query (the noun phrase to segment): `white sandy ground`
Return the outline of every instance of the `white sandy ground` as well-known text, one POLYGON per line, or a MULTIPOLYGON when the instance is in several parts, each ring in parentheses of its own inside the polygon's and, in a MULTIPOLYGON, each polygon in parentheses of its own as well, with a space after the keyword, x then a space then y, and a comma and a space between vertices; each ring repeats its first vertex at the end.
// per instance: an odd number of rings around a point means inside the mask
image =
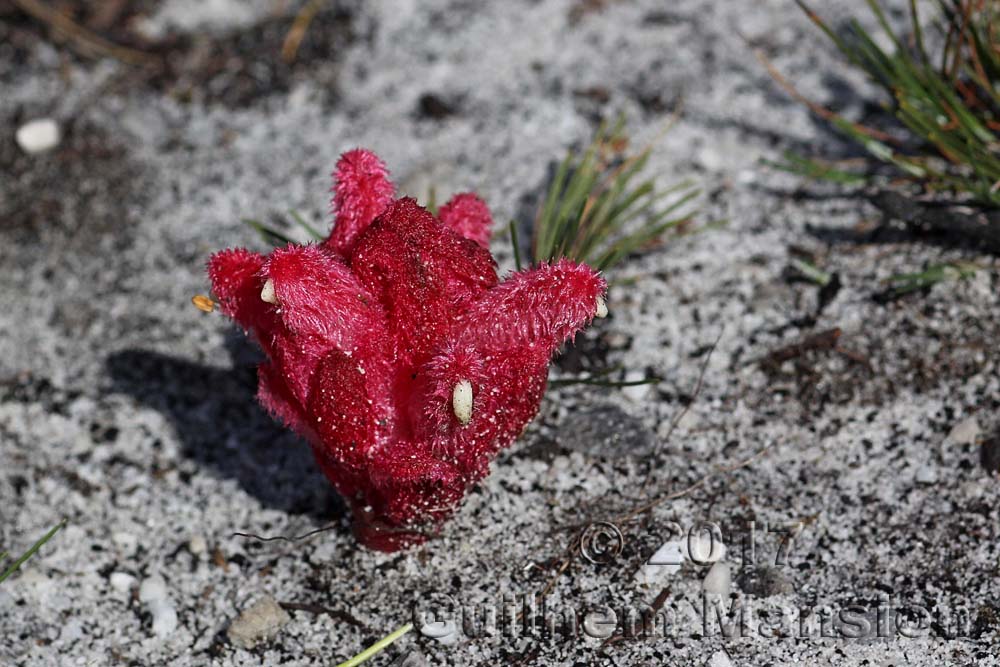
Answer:
MULTIPOLYGON (((0 240, 0 546, 18 552, 64 516, 70 525, 0 591, 0 665, 334 665, 412 618, 414 609, 443 595, 478 611, 543 590, 572 533, 566 527, 631 509, 650 467, 650 489, 678 489, 766 450, 748 466, 723 474, 624 529, 624 550, 608 563, 574 562, 556 583, 549 602, 599 636, 605 607, 640 610, 662 594, 669 635, 604 644, 593 637, 460 636, 449 645, 411 632, 372 664, 385 665, 411 650, 431 665, 994 665, 1000 628, 1000 481, 979 466, 980 441, 997 432, 997 281, 994 258, 889 232, 870 243, 850 240, 853 227, 881 220, 864 198, 775 172, 759 164, 790 149, 849 155, 852 149, 777 90, 743 39, 760 46, 809 94, 854 116, 865 111, 833 53, 790 0, 621 0, 571 22, 569 0, 490 2, 367 2, 354 8, 355 38, 330 55, 340 81, 335 95, 303 78, 288 92, 257 99, 248 109, 178 101, 147 88, 116 85, 124 69, 114 62, 63 67, 47 45, 22 65, 0 60, 0 240), (729 226, 674 242, 611 277, 637 281, 610 291, 611 317, 580 338, 581 347, 635 373, 663 376, 658 387, 623 392, 581 387, 550 392, 539 418, 435 540, 404 555, 372 553, 355 544, 342 506, 312 464, 306 446, 272 423, 254 402, 253 351, 224 319, 191 308, 190 296, 208 291, 202 263, 215 248, 259 242, 239 220, 297 209, 318 222, 327 208, 328 173, 340 151, 362 144, 382 154, 400 182, 480 191, 501 222, 523 213, 523 200, 540 189, 551 160, 590 137, 596 116, 624 111, 639 144, 656 136, 677 99, 683 99, 684 118, 660 141, 649 170, 666 184, 692 176, 704 186, 703 219, 728 218, 729 226), (748 611, 746 628, 727 639, 691 615, 708 568, 688 563, 648 578, 635 575, 672 533, 706 521, 722 525, 735 599, 748 611), (350 613, 363 629, 337 615, 297 611, 273 639, 247 651, 227 641, 225 630, 240 613, 265 596, 350 613), (983 264, 975 278, 886 304, 871 299, 887 276, 955 258, 983 264), (792 363, 769 375, 754 361, 783 345, 832 327, 842 328, 841 346, 869 360, 870 368, 837 352, 811 352, 797 380, 792 363), (812 325, 817 288, 786 280, 790 244, 816 252, 824 270, 838 272, 845 286, 812 325), (26 157, 13 144, 19 123, 51 116, 72 130, 54 153, 26 157), (668 424, 692 390, 707 348, 718 337, 700 396, 669 441, 668 424), (295 546, 234 538, 233 531, 295 535, 331 522, 336 528, 295 546), (437 121, 415 113, 419 98, 428 91, 455 103, 456 114, 437 121), (780 536, 762 527, 802 524, 787 557, 775 563, 780 536), (755 567, 744 547, 755 522, 755 567), (574 92, 606 89, 606 102, 574 92), (964 436, 946 437, 964 419, 964 436)), ((234 29, 263 10, 230 0, 234 29)), ((830 17, 865 12, 862 0, 825 6, 830 17)), ((226 28, 216 1, 208 20, 214 33, 226 28)), ((508 242, 494 245, 505 269, 511 266, 508 242)), ((160 18, 192 3, 172 1, 160 9, 160 18)))

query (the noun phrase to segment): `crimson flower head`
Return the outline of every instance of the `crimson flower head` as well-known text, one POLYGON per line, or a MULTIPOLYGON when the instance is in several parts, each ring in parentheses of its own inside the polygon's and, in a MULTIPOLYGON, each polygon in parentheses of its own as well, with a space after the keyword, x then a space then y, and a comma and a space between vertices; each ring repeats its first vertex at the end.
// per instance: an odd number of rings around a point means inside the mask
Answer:
POLYGON ((336 166, 333 205, 336 223, 324 243, 279 247, 266 256, 237 247, 212 255, 207 270, 223 312, 253 334, 268 358, 259 368, 259 400, 272 414, 309 441, 323 472, 353 507, 358 538, 372 548, 391 551, 420 542, 454 510, 470 486, 487 475, 492 458, 515 439, 539 410, 551 355, 595 316, 607 314, 603 299, 606 283, 592 268, 565 259, 517 272, 499 282, 488 244, 492 219, 486 204, 473 194, 459 194, 441 208, 436 217, 409 198, 396 199, 384 165, 372 152, 359 149, 344 154, 336 166))

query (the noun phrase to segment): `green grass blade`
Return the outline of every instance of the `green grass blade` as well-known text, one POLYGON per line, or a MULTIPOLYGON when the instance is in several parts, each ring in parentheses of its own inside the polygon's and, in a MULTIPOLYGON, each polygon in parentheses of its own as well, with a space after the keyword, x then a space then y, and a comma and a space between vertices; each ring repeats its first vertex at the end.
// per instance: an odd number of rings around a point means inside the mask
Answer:
POLYGON ((800 259, 792 259, 790 264, 798 271, 809 280, 822 287, 826 286, 831 282, 832 278, 830 274, 823 271, 811 263, 800 259))
MULTIPOLYGON (((993 206, 1000 202, 996 186, 1000 179, 1000 142, 998 138, 1000 111, 1000 45, 996 38, 1000 7, 997 3, 973 3, 939 0, 941 40, 930 40, 938 54, 929 53, 917 0, 908 0, 912 47, 901 33, 894 31, 881 0, 865 0, 879 26, 891 42, 890 49, 882 49, 858 21, 850 21, 849 38, 841 38, 801 0, 796 0, 800 7, 854 66, 858 67, 887 91, 893 104, 889 108, 909 135, 898 144, 908 148, 897 150, 881 136, 832 113, 821 114, 878 160, 900 169, 907 178, 935 192, 969 193, 980 205, 993 206), (931 63, 938 59, 942 63, 939 69, 931 63)), ((822 165, 785 157, 784 169, 809 177, 850 182, 856 178, 846 173, 827 170, 822 165)))
POLYGON ((295 243, 292 239, 283 233, 256 220, 252 219, 242 219, 242 222, 257 231, 265 242, 274 245, 295 243))
POLYGON ((303 217, 295 210, 291 210, 289 213, 298 225, 304 229, 314 240, 321 241, 326 237, 315 228, 305 221, 303 217))
POLYGON ((437 194, 435 186, 431 185, 428 189, 427 203, 425 208, 436 217, 439 209, 437 201, 437 194))
POLYGON ((585 220, 581 223, 581 232, 572 247, 572 255, 576 257, 587 257, 594 245, 604 239, 608 233, 621 224, 621 212, 629 207, 632 202, 653 191, 655 187, 651 181, 645 182, 633 190, 628 189, 633 178, 647 163, 650 151, 646 150, 637 157, 626 162, 613 177, 609 186, 602 188, 585 220))
POLYGON ((646 169, 653 149, 648 147, 630 156, 623 154, 627 141, 622 131, 624 120, 620 117, 613 125, 602 124, 591 144, 581 153, 569 152, 557 170, 544 199, 535 226, 532 244, 533 262, 547 262, 562 257, 589 263, 599 269, 609 268, 640 246, 651 241, 684 220, 667 221, 667 217, 690 200, 690 183, 684 183, 665 189, 657 187, 655 180, 638 176, 646 169), (676 196, 677 201, 668 202, 670 196, 676 196))
POLYGON ((916 47, 925 65, 929 64, 930 60, 925 47, 922 28, 921 29, 919 14, 916 0, 910 0, 910 10, 911 24, 914 36, 916 47))
POLYGON ((877 18, 878 21, 886 34, 892 41, 894 46, 898 53, 904 53, 905 49, 893 30, 879 4, 877 0, 867 0, 867 3, 877 18))
MULTIPOLYGON (((23 563, 29 559, 61 529, 66 525, 67 520, 63 519, 51 529, 41 538, 36 542, 28 550, 0 575, 0 584, 17 571, 23 563)), ((7 555, 5 551, 3 555, 7 555)))
MULTIPOLYGON (((627 238, 628 234, 623 231, 633 226, 634 221, 647 217, 646 223, 643 227, 654 226, 665 217, 685 204, 699 192, 689 180, 656 192, 653 182, 649 181, 638 188, 645 196, 645 201, 633 208, 631 202, 628 207, 622 206, 615 209, 614 216, 609 219, 605 227, 597 229, 588 243, 584 246, 578 256, 588 263, 599 250, 598 244, 602 248, 615 245, 622 238, 627 238), (686 190, 688 192, 659 212, 653 213, 654 208, 668 198, 686 190)), ((634 202, 638 203, 639 197, 634 202)))
POLYGON ((553 255, 554 231, 551 225, 557 204, 563 193, 565 182, 571 166, 573 154, 570 150, 559 166, 548 191, 542 212, 536 222, 537 233, 535 237, 537 241, 534 251, 534 258, 536 262, 544 261, 553 255))
POLYGON ((824 21, 820 18, 818 14, 807 5, 804 0, 795 0, 796 3, 807 16, 835 45, 850 61, 856 65, 860 66, 862 64, 856 60, 857 56, 845 41, 824 21))
POLYGON ((605 380, 598 378, 563 378, 550 381, 548 386, 557 388, 560 387, 580 385, 587 385, 611 388, 621 388, 646 385, 654 385, 662 382, 662 378, 654 377, 641 380, 631 381, 615 381, 605 380))
POLYGON ((413 629, 412 623, 407 623, 358 654, 336 666, 339 667, 357 667, 370 659, 376 655, 413 629))
MULTIPOLYGON (((596 261, 595 266, 600 270, 606 270, 660 237, 666 231, 690 219, 689 215, 660 222, 661 217, 657 216, 654 220, 636 232, 618 240, 605 251, 596 261)), ((689 199, 698 195, 701 191, 695 191, 684 199, 689 199)))
POLYGON ((553 235, 556 240, 553 246, 553 255, 544 258, 546 262, 557 256, 565 254, 567 242, 575 239, 579 224, 589 194, 593 191, 597 178, 595 163, 596 159, 597 147, 596 143, 588 149, 578 168, 574 172, 567 187, 564 200, 555 217, 553 235))
POLYGON ((815 180, 822 180, 847 185, 857 185, 866 183, 868 179, 864 175, 835 168, 821 162, 804 157, 791 152, 786 152, 783 156, 784 162, 777 162, 765 160, 761 162, 769 167, 815 180))
POLYGON ((516 270, 519 271, 522 269, 522 262, 520 252, 516 221, 510 220, 509 227, 510 238, 516 270))
POLYGON ((917 291, 924 290, 942 282, 968 279, 974 275, 979 268, 976 264, 960 262, 931 265, 924 271, 915 273, 899 274, 890 277, 888 281, 892 286, 893 295, 900 296, 917 291))

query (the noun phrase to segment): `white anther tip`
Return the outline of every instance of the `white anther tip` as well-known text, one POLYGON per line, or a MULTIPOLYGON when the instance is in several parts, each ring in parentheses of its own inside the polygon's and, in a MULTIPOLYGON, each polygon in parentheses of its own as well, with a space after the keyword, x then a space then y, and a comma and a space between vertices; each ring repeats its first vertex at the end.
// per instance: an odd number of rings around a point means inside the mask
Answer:
POLYGON ((264 284, 260 294, 262 301, 272 304, 277 304, 277 299, 274 286, 272 279, 268 278, 264 284))
POLYGON ((473 391, 471 382, 468 380, 462 380, 454 386, 452 396, 452 405, 453 411, 457 419, 463 426, 468 424, 471 420, 473 407, 473 391))
POLYGON ((596 318, 606 318, 608 315, 608 310, 606 302, 603 296, 598 296, 597 299, 596 318))

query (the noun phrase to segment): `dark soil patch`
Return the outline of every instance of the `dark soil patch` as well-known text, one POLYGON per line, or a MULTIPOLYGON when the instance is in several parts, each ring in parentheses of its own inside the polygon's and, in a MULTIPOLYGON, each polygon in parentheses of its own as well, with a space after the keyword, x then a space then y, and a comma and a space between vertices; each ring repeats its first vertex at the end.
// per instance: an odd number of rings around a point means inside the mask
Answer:
MULTIPOLYGON (((240 108, 272 95, 286 93, 298 82, 308 80, 328 95, 331 103, 335 95, 340 55, 354 38, 351 9, 344 3, 327 3, 312 18, 292 59, 283 57, 282 51, 299 9, 299 3, 290 3, 284 14, 269 16, 247 28, 222 34, 170 35, 160 40, 151 40, 134 29, 136 18, 155 12, 155 4, 141 0, 113 0, 106 3, 63 2, 58 5, 73 22, 100 38, 144 55, 143 64, 127 68, 118 82, 123 88, 148 87, 186 102, 195 102, 240 108)), ((0 57, 15 65, 7 70, 9 76, 32 62, 38 40, 44 40, 56 48, 64 61, 86 64, 109 54, 91 53, 76 40, 64 38, 44 22, 20 10, 12 0, 0 0, 0 57)))
MULTIPOLYGON (((63 129, 65 135, 59 147, 52 153, 30 156, 19 150, 12 136, 0 137, 0 171, 5 175, 0 181, 0 239, 3 243, 0 255, 9 266, 34 264, 38 258, 36 253, 46 253, 50 258, 61 257, 60 264, 71 260, 71 256, 98 252, 119 253, 131 245, 133 220, 130 211, 142 201, 142 166, 129 157, 128 152, 98 127, 88 122, 79 122, 63 129), (13 253, 13 248, 21 248, 21 252, 13 253)), ((6 127, 15 127, 24 119, 8 118, 1 123, 6 127)))
POLYGON ((797 346, 779 346, 757 363, 768 376, 770 392, 758 398, 760 405, 790 399, 800 407, 803 420, 822 415, 828 406, 856 402, 865 406, 877 407, 895 400, 903 390, 923 394, 943 384, 962 385, 998 358, 994 341, 1000 337, 1000 322, 965 316, 958 322, 947 312, 951 304, 946 301, 919 303, 926 295, 915 294, 901 302, 888 305, 860 332, 843 335, 832 345, 800 345, 818 334, 804 333, 795 354, 775 355, 787 352, 797 346), (939 341, 938 345, 928 345, 928 341, 939 341))

